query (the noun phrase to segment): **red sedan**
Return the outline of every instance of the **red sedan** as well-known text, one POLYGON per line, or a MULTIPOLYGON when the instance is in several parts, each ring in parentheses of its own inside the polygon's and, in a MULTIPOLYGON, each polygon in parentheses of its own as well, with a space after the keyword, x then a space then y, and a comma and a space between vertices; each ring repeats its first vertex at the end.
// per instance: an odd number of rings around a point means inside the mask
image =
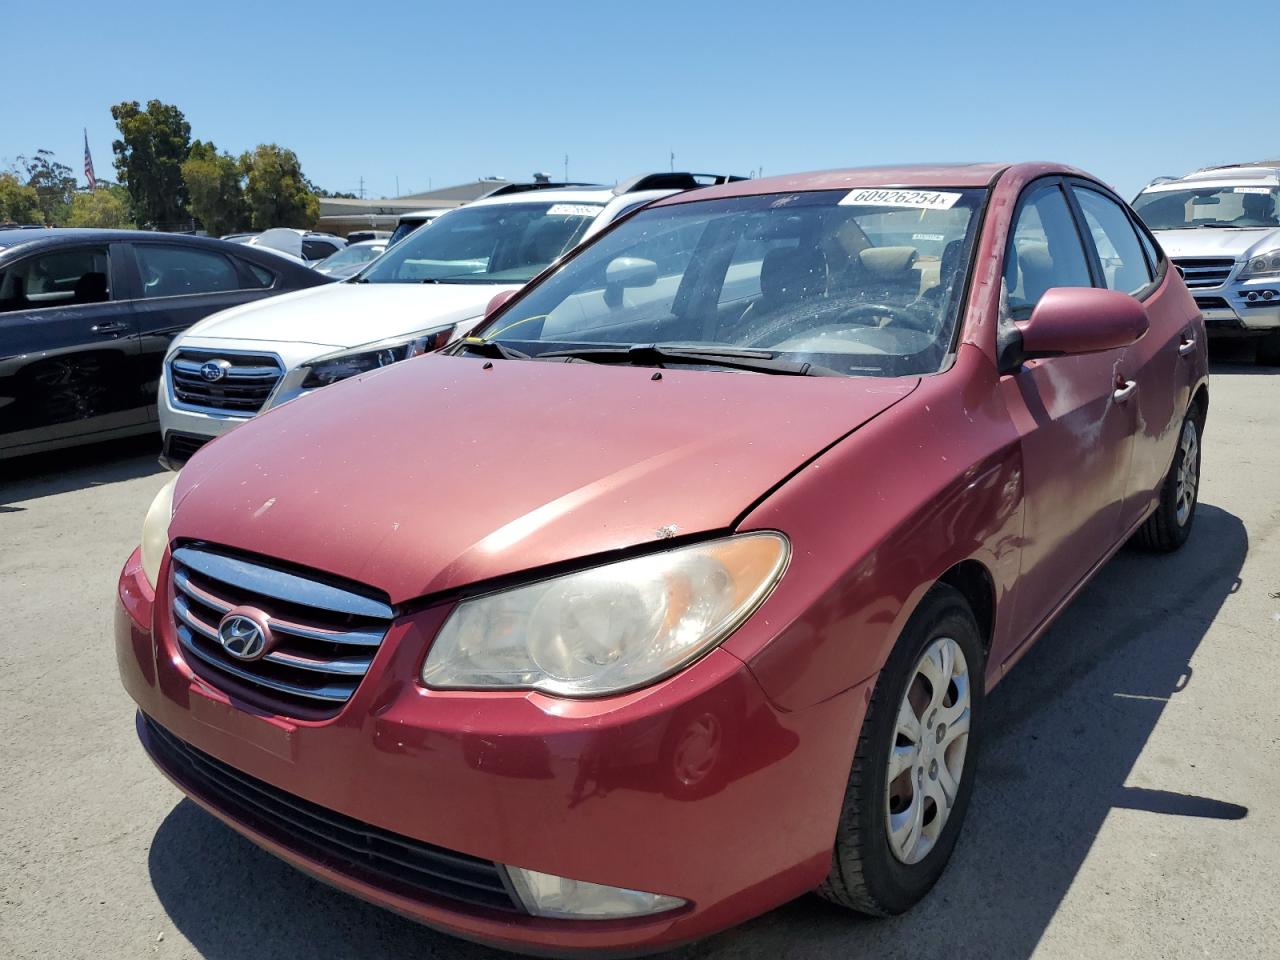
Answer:
MULTIPOLYGON (((928 892, 951 854, 971 795, 985 696, 1112 553, 1132 538, 1159 552, 1179 548, 1193 526, 1207 393, 1204 325, 1179 276, 1125 202, 1089 175, 1059 165, 1021 164, 860 169, 739 182, 662 200, 626 218, 492 310, 475 335, 440 354, 390 366, 288 404, 204 448, 155 502, 120 582, 116 634, 122 681, 139 706, 138 735, 160 769, 202 806, 283 859, 343 889, 457 935, 517 949, 645 951, 703 936, 811 891, 871 915, 903 912, 928 892)), ((483 257, 444 282, 474 283, 485 271, 483 257)))

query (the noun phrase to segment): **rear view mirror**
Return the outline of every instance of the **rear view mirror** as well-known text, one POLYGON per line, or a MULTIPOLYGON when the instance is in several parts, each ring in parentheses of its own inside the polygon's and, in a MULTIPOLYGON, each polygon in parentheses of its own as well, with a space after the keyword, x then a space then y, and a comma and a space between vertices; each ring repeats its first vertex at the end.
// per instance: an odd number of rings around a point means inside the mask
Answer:
POLYGON ((604 301, 607 306, 615 308, 623 304, 623 291, 628 288, 653 286, 657 280, 657 266, 655 262, 647 259, 631 257, 616 257, 606 267, 606 284, 604 292, 604 301))
POLYGON ((657 266, 654 261, 632 257, 617 257, 608 264, 606 271, 606 286, 621 289, 625 288, 653 286, 657 280, 657 266))
POLYGON ((1025 360, 1097 352, 1131 345, 1148 331, 1149 321, 1144 306, 1133 297, 1117 291, 1096 288, 1058 287, 1047 290, 1035 306, 1029 319, 1015 324, 1021 339, 1020 345, 1010 345, 1014 355, 1001 364, 1003 368, 1015 367, 1025 360))

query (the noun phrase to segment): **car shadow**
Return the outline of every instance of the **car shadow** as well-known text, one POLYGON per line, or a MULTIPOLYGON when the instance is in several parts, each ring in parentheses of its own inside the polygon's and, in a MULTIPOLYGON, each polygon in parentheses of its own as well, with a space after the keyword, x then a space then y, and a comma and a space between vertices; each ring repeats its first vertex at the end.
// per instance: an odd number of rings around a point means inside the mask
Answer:
POLYGON ((158 462, 160 447, 158 436, 149 436, 110 441, 47 453, 0 460, 0 513, 17 512, 24 509, 13 505, 23 501, 95 486, 130 480, 162 472, 164 468, 158 462))
MULTIPOLYGON (((987 724, 972 806, 952 863, 924 905, 903 916, 886 920, 861 919, 808 895, 732 930, 665 955, 671 960, 749 956, 793 958, 847 956, 902 957, 979 956, 1029 958, 1061 903, 1111 809, 1120 808, 1173 816, 1239 820, 1250 813, 1227 796, 1204 797, 1125 783, 1167 703, 1195 680, 1189 662, 1225 599, 1237 589, 1249 542, 1239 517, 1202 503, 1187 549, 1161 557, 1126 549, 1114 558, 989 698, 987 724)), ((270 960, 321 951, 326 958, 492 957, 498 952, 450 938, 337 892, 287 867, 184 799, 161 823, 150 850, 149 867, 153 886, 172 923, 208 960, 270 960)))

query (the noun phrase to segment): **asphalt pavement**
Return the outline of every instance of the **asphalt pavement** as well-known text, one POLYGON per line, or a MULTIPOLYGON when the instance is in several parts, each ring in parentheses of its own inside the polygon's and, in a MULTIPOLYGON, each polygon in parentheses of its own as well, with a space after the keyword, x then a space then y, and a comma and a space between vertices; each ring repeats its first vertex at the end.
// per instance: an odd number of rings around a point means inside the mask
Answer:
MULTIPOLYGON (((680 960, 811 958, 1124 958, 1280 958, 1280 495, 1280 373, 1219 354, 1213 370, 1199 514, 1188 546, 1171 557, 1122 550, 988 701, 988 728, 968 821, 949 869, 931 896, 907 916, 885 921, 858 919, 809 896, 671 956, 680 960)), ((145 440, 0 463, 0 958, 207 958, 211 960, 477 958, 501 955, 436 933, 331 890, 265 854, 184 799, 152 768, 135 741, 132 704, 118 683, 110 631, 117 571, 137 541, 144 510, 166 477, 155 463, 156 443, 145 440)))

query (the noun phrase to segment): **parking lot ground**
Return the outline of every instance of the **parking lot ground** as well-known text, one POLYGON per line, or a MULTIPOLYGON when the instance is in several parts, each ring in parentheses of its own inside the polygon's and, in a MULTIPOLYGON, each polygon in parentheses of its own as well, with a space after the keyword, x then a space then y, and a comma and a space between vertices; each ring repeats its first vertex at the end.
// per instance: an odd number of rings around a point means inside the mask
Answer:
MULTIPOLYGON (((810 896, 673 955, 682 958, 1071 958, 1280 957, 1280 696, 1280 375, 1220 355, 1214 369, 1204 455, 1201 511, 1187 548, 1172 557, 1122 551, 992 695, 973 804, 951 866, 931 896, 911 914, 887 921, 859 920, 810 896)), ((0 464, 0 958, 205 957, 211 960, 477 958, 494 952, 443 936, 326 888, 255 848, 180 796, 151 766, 134 740, 133 707, 117 682, 110 626, 116 572, 136 542, 145 507, 164 480, 151 441, 0 464)))

